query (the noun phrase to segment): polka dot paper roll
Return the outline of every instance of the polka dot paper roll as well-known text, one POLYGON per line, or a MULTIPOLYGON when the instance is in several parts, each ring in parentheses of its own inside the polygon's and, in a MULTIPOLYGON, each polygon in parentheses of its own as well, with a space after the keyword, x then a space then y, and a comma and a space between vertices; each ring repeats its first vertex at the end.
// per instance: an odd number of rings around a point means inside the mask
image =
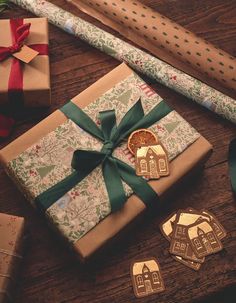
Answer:
MULTIPOLYGON (((101 0, 68 0, 87 13, 101 21, 119 32, 124 36, 155 54, 159 58, 203 81, 210 77, 214 81, 210 85, 216 81, 227 88, 236 89, 236 62, 235 58, 187 30, 183 27, 141 3, 137 1, 127 0, 110 0, 105 1, 101 0)), ((212 86, 216 88, 217 84, 212 86)))

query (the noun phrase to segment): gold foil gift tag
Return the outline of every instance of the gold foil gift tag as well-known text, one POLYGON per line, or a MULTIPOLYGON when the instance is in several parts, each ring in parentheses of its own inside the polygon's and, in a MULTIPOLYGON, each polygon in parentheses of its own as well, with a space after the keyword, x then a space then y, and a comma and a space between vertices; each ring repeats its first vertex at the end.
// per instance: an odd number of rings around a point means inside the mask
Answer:
POLYGON ((165 176, 169 175, 169 164, 167 154, 161 144, 157 144, 155 145, 147 145, 139 147, 136 151, 135 160, 136 173, 138 176, 142 176, 146 177, 150 179, 159 179, 161 176, 165 176))
POLYGON ((145 260, 135 262, 131 264, 131 274, 134 293, 137 298, 144 297, 152 294, 161 292, 165 290, 164 282, 163 281, 160 270, 160 267, 157 260, 154 258, 145 260))
POLYGON ((194 252, 198 258, 204 257, 211 254, 215 253, 223 249, 223 247, 219 239, 218 238, 209 222, 205 220, 201 221, 188 227, 188 230, 187 235, 191 245, 194 252))

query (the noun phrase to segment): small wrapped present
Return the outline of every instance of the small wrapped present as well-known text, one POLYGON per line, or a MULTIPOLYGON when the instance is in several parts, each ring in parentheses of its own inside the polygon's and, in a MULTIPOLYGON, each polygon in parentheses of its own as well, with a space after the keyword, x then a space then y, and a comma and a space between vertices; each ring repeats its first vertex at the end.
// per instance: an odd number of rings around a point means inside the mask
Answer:
POLYGON ((211 145, 175 111, 169 108, 165 102, 140 78, 129 68, 124 63, 112 71, 51 115, 16 140, 0 151, 0 160, 9 175, 31 203, 42 211, 63 237, 69 241, 82 259, 87 258, 145 210, 147 206, 158 203, 163 196, 191 170, 205 161, 211 152, 211 145), (148 182, 142 177, 138 177, 135 172, 134 158, 127 148, 127 138, 131 132, 143 128, 147 128, 157 135, 166 151, 170 161, 170 175, 157 180, 148 182))
POLYGON ((12 298, 15 284, 17 277, 22 257, 22 253, 24 234, 24 218, 0 213, 0 303, 12 302, 12 298))
POLYGON ((23 105, 31 107, 50 106, 50 78, 49 67, 48 44, 48 24, 46 18, 30 18, 28 19, 18 19, 0 20, 0 67, 1 71, 0 92, 0 105, 8 103, 15 105, 23 105))

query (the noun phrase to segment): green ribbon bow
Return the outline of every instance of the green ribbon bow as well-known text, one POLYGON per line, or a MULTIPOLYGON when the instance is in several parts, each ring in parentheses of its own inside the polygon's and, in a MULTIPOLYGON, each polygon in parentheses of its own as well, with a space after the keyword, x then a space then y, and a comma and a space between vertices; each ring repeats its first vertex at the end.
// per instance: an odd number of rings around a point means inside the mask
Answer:
POLYGON ((144 113, 140 98, 125 115, 118 126, 116 124, 115 110, 111 110, 100 112, 101 129, 79 107, 73 103, 69 102, 61 108, 61 111, 70 119, 85 131, 103 142, 103 146, 101 151, 82 150, 75 150, 71 164, 74 170, 71 174, 58 183, 39 195, 34 202, 43 212, 81 181, 101 163, 104 180, 111 205, 111 212, 119 210, 124 204, 127 199, 122 183, 122 180, 130 186, 135 194, 148 206, 158 199, 158 195, 150 186, 145 179, 137 176, 134 169, 122 161, 111 155, 116 147, 135 130, 142 128, 148 128, 172 111, 169 107, 163 100, 157 105, 145 116, 144 113))

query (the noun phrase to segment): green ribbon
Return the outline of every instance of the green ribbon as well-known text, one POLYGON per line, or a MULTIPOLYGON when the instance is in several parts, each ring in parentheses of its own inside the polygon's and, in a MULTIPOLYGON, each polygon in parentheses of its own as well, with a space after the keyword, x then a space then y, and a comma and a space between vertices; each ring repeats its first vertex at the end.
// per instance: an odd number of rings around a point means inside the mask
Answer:
POLYGON ((157 105, 145 116, 140 99, 133 106, 125 115, 118 126, 116 124, 115 110, 111 110, 100 112, 101 129, 96 125, 90 117, 85 114, 82 110, 73 103, 69 102, 61 108, 61 111, 71 120, 84 130, 104 143, 101 151, 81 150, 77 150, 74 152, 71 164, 74 170, 71 174, 50 188, 39 195, 35 200, 37 206, 44 211, 81 181, 94 170, 101 163, 104 180, 111 205, 111 212, 119 210, 124 204, 127 199, 122 183, 122 180, 130 186, 134 192, 147 206, 158 200, 158 195, 151 187, 144 178, 137 176, 134 169, 112 155, 115 148, 135 130, 142 128, 148 128, 172 111, 169 107, 163 100, 157 105))
POLYGON ((231 182, 232 188, 235 194, 236 194, 236 139, 235 139, 231 141, 229 147, 228 159, 229 165, 229 170, 231 182))

